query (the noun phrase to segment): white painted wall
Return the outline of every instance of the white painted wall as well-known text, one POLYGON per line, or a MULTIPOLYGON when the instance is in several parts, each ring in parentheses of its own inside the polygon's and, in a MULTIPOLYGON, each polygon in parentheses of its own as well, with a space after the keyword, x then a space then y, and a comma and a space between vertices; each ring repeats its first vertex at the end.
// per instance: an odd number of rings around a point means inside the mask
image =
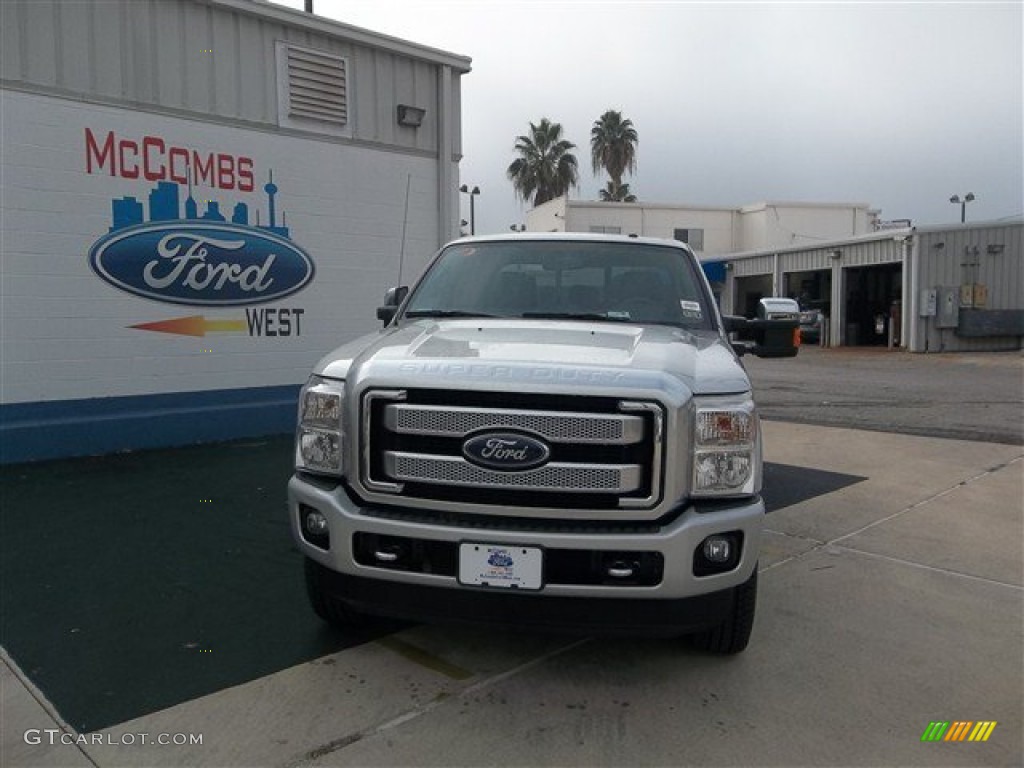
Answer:
POLYGON ((527 211, 525 218, 526 231, 535 232, 559 232, 566 231, 566 211, 567 199, 564 195, 527 211))
POLYGON ((437 159, 167 116, 18 91, 2 90, 0 94, 2 263, 0 270, 0 342, 3 346, 2 403, 11 403, 293 384, 304 382, 313 363, 338 343, 379 327, 373 312, 387 286, 397 283, 407 177, 411 182, 403 283, 412 281, 443 239, 438 230, 439 188, 437 159), (145 136, 156 136, 170 146, 252 160, 253 191, 196 186, 193 195, 204 211, 206 200, 217 200, 226 216, 241 201, 266 224, 267 196, 262 189, 271 170, 277 188, 277 212, 285 214, 292 241, 313 257, 316 278, 303 290, 277 302, 251 307, 218 308, 177 305, 131 295, 100 280, 87 263, 90 246, 110 230, 113 199, 134 195, 148 211, 148 194, 157 182, 123 177, 96 166, 88 173, 85 128, 101 137, 112 131, 117 137, 140 143, 145 136), (214 333, 196 337, 132 329, 132 325, 200 315, 211 321, 246 320, 248 309, 302 309, 300 327, 286 336, 257 335, 249 330, 214 333))
POLYGON ((866 234, 872 230, 873 213, 866 204, 761 203, 741 208, 712 207, 639 203, 606 203, 594 201, 569 201, 561 198, 528 211, 526 219, 528 231, 561 231, 590 232, 594 226, 620 227, 621 234, 673 238, 676 229, 703 229, 705 247, 698 253, 708 256, 783 247, 866 234))
POLYGON ((744 222, 743 239, 736 250, 743 251, 817 243, 825 240, 846 238, 869 233, 871 224, 868 205, 845 205, 782 203, 764 203, 741 208, 741 215, 744 222))

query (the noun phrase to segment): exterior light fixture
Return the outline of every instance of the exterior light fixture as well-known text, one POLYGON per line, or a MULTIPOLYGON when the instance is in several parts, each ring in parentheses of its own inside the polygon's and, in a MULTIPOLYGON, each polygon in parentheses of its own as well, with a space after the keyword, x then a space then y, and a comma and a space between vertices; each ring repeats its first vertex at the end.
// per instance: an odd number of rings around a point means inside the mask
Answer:
POLYGON ((973 201, 976 199, 974 193, 967 193, 962 200, 959 195, 954 195, 948 200, 952 204, 957 204, 961 206, 961 223, 965 223, 966 211, 966 204, 973 201))
POLYGON ((475 235, 475 196, 480 195, 480 188, 474 185, 471 189, 467 184, 462 184, 459 189, 460 192, 468 194, 470 198, 470 235, 475 235))
POLYGON ((426 109, 403 104, 397 105, 397 122, 401 125, 409 127, 417 128, 421 126, 425 117, 426 109))
POLYGON ((841 259, 842 255, 842 251, 837 249, 830 251, 829 255, 833 260, 837 260, 841 259))

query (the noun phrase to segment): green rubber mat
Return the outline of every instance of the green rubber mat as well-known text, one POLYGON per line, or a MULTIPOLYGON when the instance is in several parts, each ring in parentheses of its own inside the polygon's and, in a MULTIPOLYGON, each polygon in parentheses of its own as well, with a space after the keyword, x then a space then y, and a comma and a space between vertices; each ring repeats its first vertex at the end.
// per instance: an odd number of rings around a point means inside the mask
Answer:
POLYGON ((304 590, 302 559, 292 544, 286 512, 286 484, 292 469, 292 438, 270 439, 5 467, 0 482, 0 616, 0 643, 70 725, 83 732, 96 730, 266 675, 370 639, 367 635, 344 636, 322 623, 309 609, 304 590))

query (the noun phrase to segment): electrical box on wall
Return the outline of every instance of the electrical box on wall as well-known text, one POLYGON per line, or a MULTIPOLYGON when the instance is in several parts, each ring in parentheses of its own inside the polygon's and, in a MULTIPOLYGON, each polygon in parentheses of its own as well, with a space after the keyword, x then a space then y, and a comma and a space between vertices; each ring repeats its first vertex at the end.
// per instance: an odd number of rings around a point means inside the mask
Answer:
POLYGON ((937 313, 936 328, 954 328, 958 326, 959 318, 959 306, 960 290, 959 286, 947 287, 937 288, 937 313))
POLYGON ((920 291, 919 312, 919 317, 935 317, 937 309, 937 293, 936 289, 923 289, 920 291))

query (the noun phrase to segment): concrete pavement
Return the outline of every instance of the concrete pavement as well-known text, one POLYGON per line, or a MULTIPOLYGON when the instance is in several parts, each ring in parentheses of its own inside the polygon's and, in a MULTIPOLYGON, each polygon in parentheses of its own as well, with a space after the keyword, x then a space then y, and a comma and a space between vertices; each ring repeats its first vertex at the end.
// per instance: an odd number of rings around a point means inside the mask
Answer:
POLYGON ((765 421, 767 461, 862 476, 868 479, 774 512, 767 518, 757 621, 749 650, 730 660, 705 656, 672 641, 611 640, 515 633, 508 628, 416 627, 94 733, 79 735, 67 728, 66 743, 26 744, 25 729, 61 728, 53 709, 6 657, 3 671, 2 764, 6 766, 265 765, 1020 765, 1022 755, 1024 611, 1024 463, 1020 446, 939 439, 765 421), (998 721, 986 743, 922 743, 921 734, 935 720, 998 721), (142 745, 141 733, 148 739, 202 736, 202 744, 142 745))

